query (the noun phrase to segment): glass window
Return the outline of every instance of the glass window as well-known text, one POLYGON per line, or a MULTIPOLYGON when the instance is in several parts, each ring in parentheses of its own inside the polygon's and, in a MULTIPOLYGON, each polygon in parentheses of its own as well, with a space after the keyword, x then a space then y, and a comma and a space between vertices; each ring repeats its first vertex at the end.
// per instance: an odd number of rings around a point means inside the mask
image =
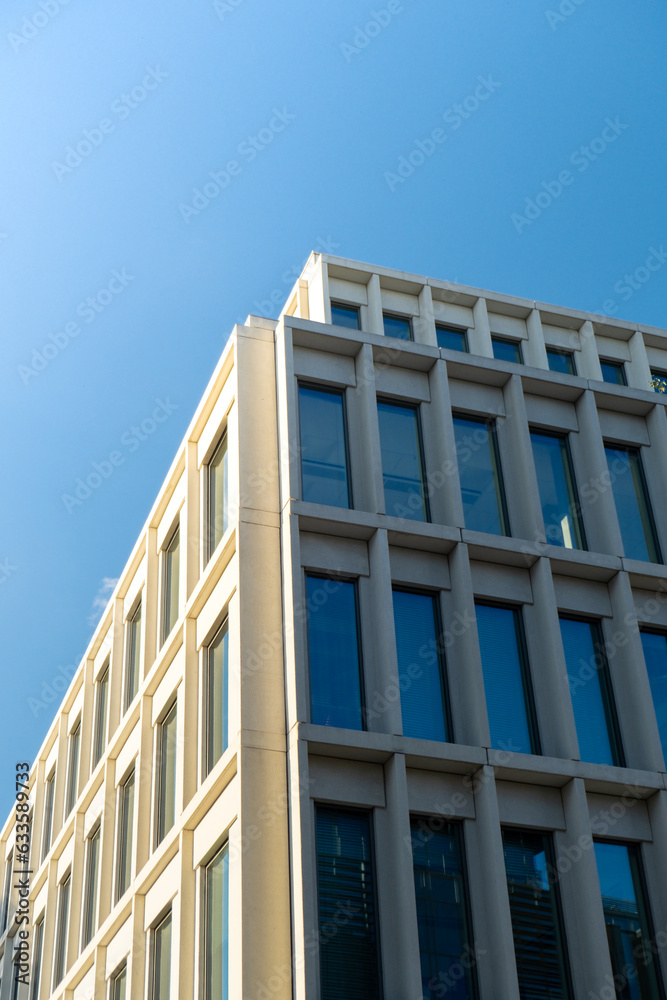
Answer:
POLYGON ((641 631, 641 638, 658 726, 665 760, 667 763, 667 634, 648 631, 641 631))
POLYGON ((652 384, 654 391, 663 393, 667 391, 667 372, 651 368, 652 384))
POLYGON ((173 826, 175 819, 176 791, 177 722, 177 705, 175 702, 168 711, 158 728, 157 739, 156 783, 156 811, 155 842, 157 846, 173 826))
POLYGON ((560 627, 577 732, 581 761, 623 766, 624 762, 618 732, 618 725, 610 677, 599 623, 560 617, 560 627))
POLYGON ((516 962, 521 1000, 569 1000, 572 994, 557 880, 548 876, 555 870, 550 835, 530 833, 513 829, 504 829, 503 834, 504 853, 516 962))
POLYGON ((574 358, 573 353, 553 348, 548 348, 546 350, 549 368, 552 371, 572 375, 576 374, 574 358))
POLYGON ((475 603, 476 615, 492 748, 525 753, 540 753, 534 719, 533 702, 520 611, 514 608, 497 606, 483 603, 475 603))
POLYGON ((419 409, 415 407, 378 401, 378 409, 386 515, 429 522, 430 518, 428 499, 424 488, 425 476, 419 409))
POLYGON ((99 824, 86 840, 83 907, 82 930, 82 949, 84 949, 92 939, 96 926, 98 894, 101 829, 99 824))
POLYGON ((553 435, 531 430, 531 439, 547 543, 572 549, 585 549, 586 545, 568 440, 566 435, 553 435))
POLYGON ((378 927, 370 814, 362 812, 355 812, 317 806, 316 812, 317 868, 321 990, 321 1000, 381 1000, 378 927))
POLYGON ((453 823, 443 823, 443 818, 439 816, 431 821, 413 818, 411 822, 411 832, 419 939, 423 1000, 438 1000, 451 989, 451 996, 457 1000, 475 1000, 477 995, 473 978, 475 959, 464 871, 463 849, 460 825, 453 823))
POLYGON ((71 880, 71 873, 68 873, 58 887, 57 913, 54 948, 53 990, 57 987, 63 978, 66 970, 69 911, 71 880))
POLYGON ((142 606, 141 600, 126 622, 126 652, 125 673, 124 710, 127 710, 137 694, 139 683, 141 648, 141 630, 142 606))
POLYGON ((228 526, 228 458, 227 435, 225 431, 206 468, 206 515, 207 529, 205 535, 205 562, 209 561, 228 526))
POLYGON ((437 596, 393 589, 393 608, 398 660, 399 684, 401 691, 402 727, 405 736, 444 741, 448 741, 451 727, 448 725, 444 654, 441 641, 441 627, 437 596))
POLYGON ((595 841, 595 852, 614 981, 617 985, 617 996, 627 1000, 662 1000, 663 993, 660 987, 658 966, 653 953, 654 939, 638 846, 595 841))
POLYGON ((117 902, 127 890, 130 884, 132 875, 132 852, 135 774, 133 770, 119 787, 118 800, 118 824, 116 874, 116 890, 115 901, 117 902))
POLYGON ((509 535, 509 528, 502 475, 494 421, 458 416, 454 416, 454 427, 458 469, 464 512, 465 525, 468 529, 503 535, 509 535))
POLYGON ((38 1000, 41 980, 42 957, 43 953, 44 921, 44 916, 43 912, 35 925, 33 947, 33 963, 29 997, 32 1000, 38 1000))
POLYGON ((77 798, 78 792, 78 781, 80 750, 81 721, 79 718, 70 732, 69 738, 67 783, 65 801, 65 817, 69 816, 73 808, 77 798))
POLYGON ((493 354, 494 359, 523 364, 522 350, 520 342, 493 336, 491 337, 493 354))
POLYGON ((204 665, 205 729, 206 741, 204 766, 205 774, 209 773, 228 745, 228 652, 229 648, 228 631, 228 621, 225 620, 213 639, 204 650, 204 665))
POLYGON ((161 628, 161 642, 165 641, 179 617, 179 581, 180 559, 180 531, 177 527, 163 553, 162 558, 162 605, 161 628))
POLYGON ((171 911, 155 928, 152 933, 152 953, 151 957, 152 981, 151 1000, 169 1000, 170 994, 170 982, 171 968, 170 963, 172 928, 172 922, 171 911))
POLYGON ((122 964, 124 965, 111 977, 110 1000, 126 1000, 126 992, 127 970, 126 964, 122 964))
POLYGON ((299 389, 300 445, 302 481, 302 496, 305 501, 346 508, 350 507, 349 476, 347 446, 345 400, 343 391, 317 389, 302 384, 299 389))
POLYGON ((356 330, 361 330, 360 315, 360 311, 358 306, 331 302, 332 325, 344 327, 356 330))
POLYGON ((109 667, 108 662, 95 686, 95 705, 92 760, 92 766, 94 769, 102 756, 106 745, 106 734, 109 678, 109 667))
POLYGON ((204 904, 204 954, 203 958, 204 1000, 228 1000, 228 973, 229 871, 228 846, 226 844, 204 869, 204 884, 203 888, 204 904))
POLYGON ((600 363, 603 381, 608 383, 622 385, 627 385, 624 363, 621 361, 608 360, 600 359, 600 363))
MULTIPOLYGON (((12 977, 11 1000, 17 1000, 19 986, 22 981, 21 977, 20 962, 20 958, 18 954, 13 963, 12 977)), ((1 983, 0 988, 1 990, 1 983)))
POLYGON ((0 934, 4 933, 7 927, 9 914, 10 898, 11 889, 13 877, 13 852, 10 853, 5 862, 4 885, 3 889, 2 912, 0 924, 0 934))
POLYGON ((45 859, 51 846, 55 782, 55 768, 45 781, 44 804, 44 813, 42 837, 41 858, 41 862, 45 859))
POLYGON ((438 347, 461 352, 468 352, 467 330, 465 330, 446 326, 441 324, 436 324, 436 332, 438 347))
POLYGON ((655 532, 655 527, 641 460, 639 449, 608 444, 605 449, 616 507, 624 548, 624 554, 627 558, 661 563, 661 556, 655 532))
POLYGON ((362 726, 362 670, 359 634, 359 620, 356 582, 328 579, 306 574, 306 593, 308 613, 308 646, 311 712, 311 721, 315 724, 361 730, 362 726))
POLYGON ((412 323, 411 318, 384 312, 383 315, 384 335, 408 341, 413 341, 412 323))

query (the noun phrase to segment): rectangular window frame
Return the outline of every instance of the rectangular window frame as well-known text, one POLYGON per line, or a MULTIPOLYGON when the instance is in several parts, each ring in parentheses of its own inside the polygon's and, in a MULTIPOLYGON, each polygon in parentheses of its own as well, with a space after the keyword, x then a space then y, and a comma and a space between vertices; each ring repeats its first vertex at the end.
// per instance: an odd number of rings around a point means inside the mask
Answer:
POLYGON ((651 376, 651 381, 653 390, 660 393, 667 392, 667 371, 652 367, 650 368, 651 376), (656 382, 661 384, 656 385, 656 382))
POLYGON ((356 313, 357 325, 355 329, 355 327, 343 325, 343 328, 361 331, 361 310, 358 304, 349 303, 338 300, 331 300, 330 304, 332 315, 332 325, 338 326, 333 315, 333 310, 338 309, 356 313))
MULTIPOLYGON (((381 395, 376 395, 376 409, 381 404, 413 411, 416 417, 416 424, 422 486, 422 498, 425 516, 423 520, 419 519, 420 523, 429 524, 433 523, 429 495, 430 491, 427 476, 426 459, 424 445, 424 439, 422 423, 421 403, 395 399, 381 395)), ((382 467, 383 489, 386 497, 384 482, 384 468, 382 467)), ((385 509, 386 516, 395 517, 402 517, 395 514, 387 514, 385 509)), ((382 466, 382 447, 381 449, 380 460, 382 466)))
POLYGON ((86 838, 85 843, 83 899, 81 925, 81 952, 89 945, 95 934, 97 927, 97 913, 99 902, 99 889, 101 854, 101 818, 96 823, 86 838), (92 856, 95 849, 96 854, 92 856))
POLYGON ((95 683, 95 700, 92 751, 92 770, 96 768, 102 757, 106 748, 107 736, 109 683, 110 673, 110 658, 107 659, 98 678, 95 683))
POLYGON ((212 735, 213 731, 212 716, 210 675, 212 668, 212 648, 219 636, 224 644, 224 634, 227 634, 227 650, 229 650, 229 640, 230 622, 228 613, 225 613, 221 622, 214 630, 202 647, 202 753, 201 757, 202 781, 206 779, 223 756, 229 744, 229 654, 226 663, 223 658, 222 671, 223 699, 221 749, 220 755, 213 759, 212 735))
POLYGON ((625 362, 621 360, 604 358, 600 357, 599 359, 601 367, 602 379, 606 384, 613 384, 627 386, 627 374, 625 368, 625 362), (612 381, 604 378, 604 371, 603 366, 606 366, 615 370, 621 375, 621 379, 612 381))
POLYGON ((120 966, 116 968, 109 978, 109 1000, 123 1000, 124 997, 127 997, 127 959, 124 959, 120 966))
POLYGON ((454 351, 461 353, 470 353, 469 346, 468 329, 443 322, 435 322, 436 335, 436 339, 439 349, 454 351), (460 335, 463 346, 460 348, 449 347, 441 343, 438 334, 441 333, 451 333, 460 335))
POLYGON ((65 820, 70 816, 78 797, 78 788, 81 745, 81 734, 82 722, 80 714, 71 729, 68 738, 68 757, 66 787, 64 810, 64 816, 65 820))
POLYGON ((54 802, 55 794, 55 776, 56 770, 55 765, 45 780, 44 805, 44 810, 42 826, 42 841, 40 855, 40 863, 43 863, 51 847, 53 827, 54 802))
POLYGON ((127 712, 137 696, 141 681, 141 677, 143 637, 143 595, 140 594, 125 622, 125 662, 123 692, 123 715, 127 712), (135 659, 135 647, 131 640, 135 629, 138 629, 138 645, 135 659))
MULTIPOLYGON (((551 438, 560 441, 566 485, 571 498, 568 509, 571 515, 576 538, 579 543, 569 551, 589 551, 580 497, 570 441, 570 431, 560 432, 542 428, 531 424, 529 428, 529 433, 551 438)), ((546 542, 550 545, 547 533, 547 526, 544 522, 546 542)), ((542 501, 540 495, 540 508, 544 520, 542 501)))
MULTIPOLYGON (((158 982, 156 973, 158 968, 157 957, 157 949, 158 935, 164 928, 166 923, 170 922, 170 935, 173 935, 173 921, 171 904, 168 909, 161 914, 151 927, 149 933, 149 989, 148 993, 150 1000, 161 1000, 161 996, 158 990, 158 982)), ((170 980, 167 985, 166 1000, 169 1000, 171 989, 170 980)), ((170 948, 170 974, 171 972, 171 954, 174 948, 170 948)))
MULTIPOLYGON (((354 509, 354 501, 350 457, 350 451, 347 396, 346 387, 338 387, 298 378, 297 383, 297 398, 300 408, 300 398, 299 393, 302 388, 340 397, 342 402, 343 440, 345 459, 346 480, 348 505, 339 509, 354 509)), ((299 479, 300 497, 304 496, 302 460, 299 460, 299 479)), ((301 441, 300 416, 297 425, 297 431, 299 438, 299 456, 302 456, 301 441)))
POLYGON ((592 627, 594 634, 593 642, 596 653, 602 660, 602 664, 597 670, 604 679, 604 684, 600 686, 603 705, 612 753, 614 760, 613 766, 620 767, 627 767, 618 713, 616 706, 616 695, 608 660, 605 650, 606 644, 604 637, 603 620, 576 614, 558 612, 558 618, 584 623, 592 627))
MULTIPOLYGON (((505 362, 508 363, 524 364, 524 360, 522 344, 521 340, 514 339, 510 337, 506 337, 501 335, 491 334, 492 350, 495 343, 499 343, 511 345, 514 349, 515 357, 511 362, 505 362)), ((505 361, 505 359, 497 359, 494 352, 493 356, 495 360, 505 361)))
POLYGON ((58 884, 56 925, 54 934, 52 991, 55 991, 67 973, 67 955, 69 939, 69 914, 71 890, 71 867, 58 884))
POLYGON ((160 647, 162 647, 176 624, 180 616, 180 521, 178 518, 161 551, 161 577, 160 622, 160 647), (175 616, 172 621, 172 598, 174 594, 174 587, 176 600, 175 616), (174 560, 174 548, 178 548, 178 559, 174 560), (176 560, 176 572, 174 572, 174 564, 176 560))
POLYGON ((209 955, 208 942, 210 928, 208 920, 209 871, 214 863, 220 858, 222 864, 223 934, 222 961, 226 976, 226 981, 223 985, 223 1000, 229 1000, 230 993, 229 982, 229 936, 230 914, 229 841, 226 835, 222 842, 218 841, 215 847, 209 852, 199 867, 200 904, 199 939, 199 959, 198 964, 200 979, 199 997, 203 1000, 212 1000, 207 985, 209 955))
POLYGON ((382 314, 383 322, 383 334, 391 339, 398 339, 404 342, 414 342, 414 330, 413 317, 409 315, 387 310, 383 310, 382 314), (387 319, 404 321, 407 325, 408 333, 408 337, 396 337, 391 334, 387 334, 385 329, 384 322, 387 319))
POLYGON ((43 910, 36 920, 34 926, 34 933, 32 949, 33 953, 29 992, 29 1000, 38 1000, 40 990, 43 954, 44 928, 45 914, 43 910))
POLYGON ((229 483, 228 466, 229 444, 227 426, 225 426, 216 441, 204 466, 204 543, 202 549, 204 569, 208 564, 229 528, 229 511, 228 507, 229 495, 229 483), (219 537, 217 535, 215 506, 212 491, 213 478, 211 474, 212 464, 222 454, 223 472, 222 520, 219 537))
POLYGON ((116 859, 114 887, 114 906, 118 903, 128 890, 131 884, 133 873, 134 835, 135 801, 136 792, 135 769, 134 763, 131 768, 118 785, 117 812, 116 859), (130 783, 132 799, 131 808, 128 809, 130 783))
POLYGON ((577 376, 577 370, 574 352, 559 348, 546 345, 546 350, 547 358, 549 365, 549 370, 561 374, 567 374, 573 376, 577 376), (567 364, 568 370, 566 373, 558 372, 558 369, 551 368, 551 356, 563 357, 567 359, 567 364))
MULTIPOLYGON (((646 523, 642 517, 640 497, 636 497, 647 551, 649 556, 649 561, 654 565, 662 564, 663 558, 661 546, 643 462, 640 445, 619 444, 604 438, 603 443, 607 459, 607 449, 627 452, 630 457, 629 467, 634 457, 635 465, 641 489, 643 503, 646 513, 646 523), (650 538, 645 534, 648 527, 650 538), (651 558, 652 550, 655 558, 651 558)), ((621 518, 618 514, 618 508, 613 490, 614 479, 612 477, 612 495, 620 527, 621 518)), ((622 538, 624 553, 626 544, 622 538)), ((624 558, 632 558, 630 555, 624 558)))
MULTIPOLYGON (((459 419, 478 423, 486 428, 489 435, 490 449, 494 466, 495 480, 497 487, 497 498, 499 502, 499 516, 502 532, 501 537, 512 537, 503 471, 497 429, 497 418, 489 417, 452 410, 452 420, 459 419)), ((459 474, 459 487, 460 485, 460 472, 459 474)))
POLYGON ((176 733, 178 734, 178 701, 175 695, 161 714, 156 726, 155 776, 155 788, 154 829, 153 846, 155 850, 175 824, 176 816, 177 770, 178 766, 177 759, 178 735, 175 742, 173 753, 173 780, 174 792, 173 815, 167 827, 166 803, 165 794, 167 786, 165 782, 167 777, 165 759, 165 725, 170 721, 170 717, 174 716, 176 727, 176 733))
MULTIPOLYGON (((651 692, 652 705, 656 719, 656 722, 663 747, 663 755, 667 765, 667 702, 665 705, 665 718, 663 722, 659 719, 652 687, 651 676, 648 670, 648 664, 646 664, 646 655, 643 649, 644 660, 646 667, 649 684, 649 688, 651 692), (661 734, 664 729, 664 738, 661 734)), ((667 658, 667 629, 648 625, 639 624, 640 640, 642 633, 659 636, 663 639, 665 644, 667 658)))
POLYGON ((541 743, 535 695, 527 643, 522 604, 475 597, 474 602, 475 608, 479 605, 509 610, 513 612, 519 658, 520 673, 526 710, 527 722, 531 746, 531 754, 535 756, 542 756, 543 752, 541 743))
POLYGON ((5 861, 4 883, 3 887, 2 910, 0 925, 0 936, 6 931, 8 924, 13 876, 14 854, 13 850, 11 850, 5 861))

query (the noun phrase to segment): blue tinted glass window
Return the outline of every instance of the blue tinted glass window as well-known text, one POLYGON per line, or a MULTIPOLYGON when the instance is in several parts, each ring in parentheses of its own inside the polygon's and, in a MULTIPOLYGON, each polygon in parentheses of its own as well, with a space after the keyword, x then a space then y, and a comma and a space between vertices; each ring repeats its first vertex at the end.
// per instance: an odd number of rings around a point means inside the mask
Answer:
POLYGON ((422 981, 422 997, 426 1000, 438 1000, 445 994, 457 1000, 474 1000, 473 970, 475 962, 475 954, 471 941, 460 831, 455 823, 443 823, 442 816, 429 819, 412 819, 411 831, 422 981))
POLYGON ((436 324, 437 343, 439 347, 460 352, 468 352, 467 331, 436 324))
POLYGON ((572 353, 553 349, 546 350, 549 368, 552 371, 566 374, 575 375, 575 370, 574 357, 572 353))
POLYGON ((667 763, 667 636, 663 633, 641 632, 641 638, 650 684, 665 760, 667 763))
POLYGON ((393 590, 393 603, 401 697, 403 735, 443 741, 448 741, 448 729, 446 721, 446 709, 444 667, 444 658, 440 643, 440 630, 437 600, 433 595, 413 593, 401 590, 393 590))
POLYGON ((569 1000, 571 993, 569 969, 558 895, 558 878, 553 878, 554 868, 550 838, 546 835, 508 829, 503 831, 504 855, 520 996, 521 1000, 569 1000))
POLYGON ((600 363, 603 381, 613 384, 623 385, 627 385, 627 381, 623 362, 611 361, 606 361, 601 359, 600 363))
POLYGON ((300 438, 303 500, 310 502, 346 508, 350 506, 344 401, 343 393, 299 386, 300 438))
POLYGON ((205 773, 208 774, 228 746, 228 722, 229 676, 228 662, 229 648, 228 621, 225 621, 209 645, 204 649, 205 667, 205 696, 206 700, 205 711, 205 773))
POLYGON ((356 586, 354 582, 328 579, 308 575, 306 579, 311 705, 311 721, 316 724, 355 729, 362 729, 361 666, 359 643, 356 586))
POLYGON ((624 554, 627 558, 655 562, 661 561, 641 460, 638 449, 613 446, 606 446, 605 448, 614 498, 624 547, 624 554))
POLYGON ((522 363, 523 360, 520 342, 505 339, 492 336, 492 343, 493 355, 495 359, 500 360, 518 363, 522 363))
POLYGON ((457 459, 466 528, 473 530, 505 535, 509 534, 499 456, 493 422, 460 417, 454 417, 454 425, 457 459))
POLYGON ((626 1000, 661 1000, 663 994, 659 985, 659 974, 653 951, 653 930, 644 890, 644 882, 638 846, 596 841, 594 845, 614 981, 620 986, 616 995, 626 1000))
POLYGON ((476 603, 476 613, 492 748, 525 753, 538 752, 532 719, 531 698, 519 616, 519 612, 515 609, 476 603))
POLYGON ((320 968, 321 980, 321 1000, 380 1000, 379 940, 370 816, 366 813, 318 807, 316 829, 320 968))
POLYGON ((655 369, 651 369, 652 383, 654 391, 663 393, 667 391, 667 372, 662 371, 655 369))
POLYGON ((532 446, 547 541, 549 544, 570 548, 584 549, 586 548, 572 464, 566 437, 544 434, 533 431, 531 435, 532 446))
POLYGON ((412 324, 409 317, 404 317, 383 313, 384 335, 408 341, 413 340, 412 329, 412 324))
POLYGON ((331 303, 332 325, 344 327, 357 330, 361 329, 359 308, 355 306, 331 303))
POLYGON ((424 472, 419 413, 415 407, 378 402, 378 409, 386 515, 424 521, 430 520, 427 497, 424 488, 424 472))
POLYGON ((581 760, 612 765, 622 765, 615 710, 608 667, 603 653, 598 624, 561 617, 560 627, 577 732, 581 760))

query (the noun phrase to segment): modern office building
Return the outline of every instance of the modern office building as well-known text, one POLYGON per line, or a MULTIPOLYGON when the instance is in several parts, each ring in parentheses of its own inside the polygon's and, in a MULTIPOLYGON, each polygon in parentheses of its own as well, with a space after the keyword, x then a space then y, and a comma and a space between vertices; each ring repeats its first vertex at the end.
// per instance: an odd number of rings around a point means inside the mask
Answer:
POLYGON ((667 331, 313 253, 277 321, 252 316, 235 328, 89 647, 30 771, 28 801, 7 820, 0 837, 3 878, 0 999, 362 1000, 664 1000, 667 977, 667 542, 667 395, 652 390, 652 379, 667 371, 667 331), (24 903, 11 872, 25 856, 25 816, 31 820, 30 924, 17 924, 24 903), (12 962, 27 927, 30 986, 16 984, 12 962))

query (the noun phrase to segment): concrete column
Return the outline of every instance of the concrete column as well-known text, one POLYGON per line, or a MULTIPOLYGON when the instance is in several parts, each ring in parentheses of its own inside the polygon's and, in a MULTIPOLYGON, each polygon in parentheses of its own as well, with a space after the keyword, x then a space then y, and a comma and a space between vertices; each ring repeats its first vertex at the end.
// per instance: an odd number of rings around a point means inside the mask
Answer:
POLYGON ((132 897, 132 948, 128 960, 128 983, 129 987, 128 994, 132 997, 141 997, 145 995, 145 985, 144 978, 146 970, 146 934, 144 930, 145 896, 137 893, 132 897))
POLYGON ((563 899, 567 941, 571 957, 575 994, 582 997, 598 992, 606 982, 605 976, 612 974, 604 917, 601 903, 599 882, 593 847, 585 787, 582 779, 572 779, 561 790, 567 833, 557 835, 556 858, 558 871, 562 872, 560 882, 563 899))
MULTIPOLYGON (((665 940, 665 933, 667 929, 667 789, 656 792, 648 801, 649 818, 654 842, 644 845, 644 857, 646 880, 648 886, 649 904, 652 915, 658 945, 665 940), (662 932, 659 938, 657 932, 662 932)), ((662 945, 658 961, 661 963, 663 981, 667 981, 667 949, 662 945)))
POLYGON ((437 338, 431 289, 431 285, 424 285, 419 294, 419 316, 413 319, 414 338, 416 342, 432 346, 437 347, 437 338))
POLYGON ((584 377, 598 381, 603 381, 600 363, 597 348, 593 324, 589 321, 585 321, 582 325, 579 331, 579 336, 581 349, 580 356, 580 369, 579 374, 584 377))
POLYGON ((353 485, 355 496, 355 506, 374 512, 385 513, 379 429, 375 383, 375 373, 372 349, 369 344, 364 344, 356 356, 355 365, 357 384, 356 394, 357 416, 358 425, 356 434, 350 434, 351 455, 357 454, 358 458, 353 464, 359 471, 353 485), (361 488, 360 502, 357 502, 357 480, 361 488))
POLYGON ((196 646, 196 619, 186 618, 184 625, 184 647, 185 663, 181 704, 178 709, 182 714, 182 736, 180 742, 183 748, 183 769, 182 808, 185 809, 197 790, 198 767, 200 750, 200 740, 198 732, 199 700, 199 658, 196 646))
POLYGON ((582 393, 575 405, 579 429, 579 435, 571 435, 573 458, 580 472, 577 485, 588 546, 590 550, 619 556, 623 554, 623 547, 614 500, 609 478, 609 471, 602 436, 594 392, 589 389, 582 393), (582 478, 581 473, 585 473, 586 479, 582 478))
POLYGON ((90 767, 92 747, 95 693, 93 680, 94 660, 89 658, 84 662, 83 673, 83 705, 81 715, 81 734, 79 752, 79 764, 78 781, 76 793, 77 799, 80 791, 84 788, 89 779, 91 771, 90 767))
POLYGON ((331 324, 331 314, 328 279, 327 266, 320 255, 316 255, 316 262, 309 286, 309 313, 312 320, 323 323, 331 324))
POLYGON ((142 620, 142 627, 144 631, 144 653, 140 667, 139 686, 150 670, 156 657, 158 634, 158 614, 160 603, 160 560, 157 548, 157 528, 149 527, 147 532, 146 555, 146 582, 143 595, 142 620))
POLYGON ((378 274, 371 274, 367 287, 368 301, 367 313, 368 323, 368 328, 366 332, 377 335, 384 335, 384 330, 380 281, 378 274))
POLYGON ((396 734, 402 734, 402 728, 399 677, 394 625, 390 559, 387 532, 383 529, 378 529, 368 543, 370 574, 370 608, 369 625, 372 629, 372 640, 365 649, 364 668, 366 696, 366 724, 369 731, 396 734))
POLYGON ((68 757, 67 750, 67 715, 60 714, 58 720, 58 747, 57 751, 52 826, 51 835, 51 844, 54 844, 62 828, 64 819, 63 815, 66 785, 68 757))
POLYGON ((530 366, 546 370, 549 368, 540 314, 537 309, 533 309, 528 316, 526 322, 528 335, 528 339, 525 343, 525 363, 530 366))
POLYGON ((115 759, 108 758, 105 765, 104 782, 104 807, 101 819, 101 831, 100 872, 110 873, 108 878, 101 878, 99 886, 99 917, 98 926, 101 926, 109 914, 113 905, 114 886, 113 881, 114 877, 116 796, 115 779, 115 759))
POLYGON ((81 933, 81 920, 83 900, 83 884, 85 851, 83 838, 85 813, 78 813, 75 818, 73 835, 74 841, 74 847, 71 871, 69 923, 67 941, 66 968, 70 968, 74 963, 79 953, 79 949, 81 933))
POLYGON ((151 852, 153 831, 151 822, 153 809, 154 733, 152 723, 152 697, 142 697, 141 713, 139 722, 140 728, 140 750, 135 765, 135 820, 136 836, 135 855, 136 859, 135 876, 148 861, 151 852))
POLYGON ((178 988, 170 995, 176 994, 180 1000, 192 1000, 194 991, 195 963, 199 950, 192 931, 198 925, 196 909, 196 886, 197 872, 193 867, 193 831, 185 829, 181 832, 179 852, 181 861, 180 870, 180 881, 178 901, 180 911, 178 924, 172 924, 172 933, 175 946, 173 950, 179 954, 178 978, 178 988), (178 935, 178 944, 175 942, 178 935))
POLYGON ((483 962, 479 963, 478 970, 482 996, 503 998, 503 1000, 519 1000, 519 989, 514 952, 514 947, 496 788, 493 768, 487 765, 475 773, 473 785, 476 813, 476 832, 479 851, 479 880, 484 889, 484 898, 477 901, 478 907, 483 906, 484 914, 486 955, 483 962))
POLYGON ((533 678, 542 753, 546 756, 568 759, 579 759, 579 753, 575 722, 558 620, 558 612, 549 559, 541 557, 530 570, 534 604, 524 606, 530 667, 533 678), (531 641, 531 637, 537 638, 537 642, 531 641))
POLYGON ((449 597, 450 618, 445 623, 447 672, 455 741, 470 746, 490 747, 490 735, 487 715, 483 673, 476 625, 473 587, 467 546, 459 542, 449 555, 451 590, 449 597), (455 640, 448 645, 450 634, 455 640))
POLYGON ((631 586, 628 574, 620 571, 608 584, 613 613, 612 628, 606 648, 627 766, 643 770, 664 771, 665 765, 655 711, 638 628, 631 586))
POLYGON ((491 358, 493 357, 493 352, 486 300, 482 297, 478 298, 473 307, 474 328, 468 331, 470 353, 491 358))
POLYGON ((538 556, 543 550, 545 535, 538 485, 536 476, 521 377, 516 374, 510 376, 503 389, 506 416, 504 420, 498 420, 498 437, 502 460, 507 469, 505 485, 511 532, 512 536, 528 540, 524 550, 527 556, 538 556))
POLYGON ((201 558, 200 553, 200 483, 201 477, 197 464, 197 443, 189 440, 186 445, 185 456, 186 497, 184 510, 181 519, 181 547, 183 552, 182 561, 184 565, 184 578, 185 582, 183 603, 188 600, 194 589, 199 578, 201 558))
POLYGON ((637 329, 628 342, 628 346, 630 354, 630 362, 626 365, 628 385, 633 388, 651 391, 651 382, 652 376, 642 333, 637 329))
POLYGON ((428 471, 428 483, 432 522, 464 528, 463 506, 458 482, 455 440, 446 362, 438 359, 429 372, 430 405, 422 408, 425 441, 431 443, 431 467, 428 471))
POLYGON ((422 996, 418 929, 415 896, 408 793, 405 758, 402 754, 393 754, 384 767, 386 803, 386 810, 376 810, 377 863, 381 942, 384 977, 384 995, 387 1000, 415 1000, 422 996))
POLYGON ((109 674, 108 733, 114 733, 120 721, 122 702, 122 692, 124 676, 124 654, 125 650, 124 635, 124 620, 123 616, 124 606, 124 598, 117 597, 114 602, 112 631, 113 637, 110 658, 109 674))

